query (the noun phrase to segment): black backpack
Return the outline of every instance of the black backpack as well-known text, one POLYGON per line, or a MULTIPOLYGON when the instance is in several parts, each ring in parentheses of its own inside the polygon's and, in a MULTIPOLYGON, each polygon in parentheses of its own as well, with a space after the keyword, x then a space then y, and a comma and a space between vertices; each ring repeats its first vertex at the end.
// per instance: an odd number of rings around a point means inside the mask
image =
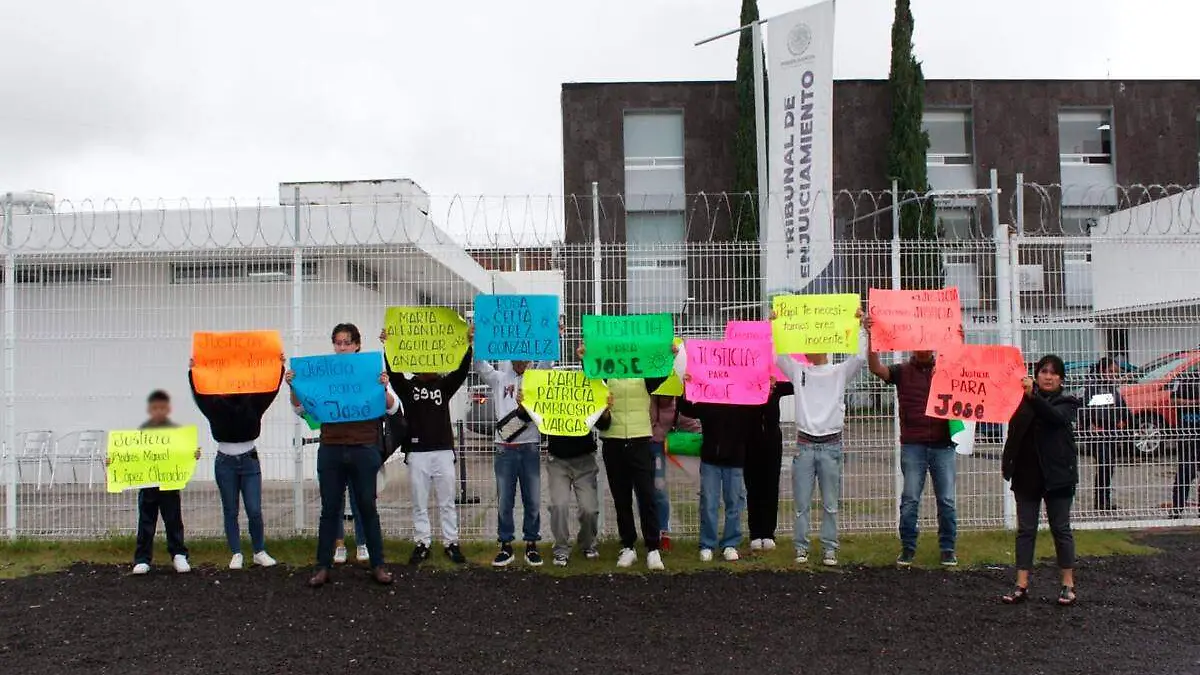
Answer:
POLYGON ((386 463, 391 456, 399 449, 406 453, 409 445, 409 430, 406 418, 403 412, 399 411, 395 414, 385 415, 382 421, 380 451, 382 458, 382 463, 386 463))

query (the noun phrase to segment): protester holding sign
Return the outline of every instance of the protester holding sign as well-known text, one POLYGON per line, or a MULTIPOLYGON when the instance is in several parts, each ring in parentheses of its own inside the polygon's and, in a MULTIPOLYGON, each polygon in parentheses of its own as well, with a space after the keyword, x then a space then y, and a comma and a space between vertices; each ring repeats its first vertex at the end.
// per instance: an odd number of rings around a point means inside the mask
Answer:
POLYGON ((529 361, 502 361, 497 369, 487 361, 475 361, 475 371, 491 389, 491 399, 497 419, 494 464, 498 501, 497 515, 498 539, 501 548, 492 562, 495 567, 507 566, 514 558, 512 543, 515 538, 514 514, 516 491, 519 483, 523 509, 523 538, 525 546, 524 556, 526 563, 532 566, 541 566, 542 559, 537 547, 540 540, 540 495, 540 437, 537 426, 517 400, 522 387, 522 378, 529 366, 529 361))
MULTIPOLYGON (((799 564, 807 563, 809 555, 809 518, 814 485, 819 486, 823 511, 821 525, 822 563, 827 566, 837 566, 838 534, 838 512, 844 463, 845 394, 848 385, 857 375, 866 361, 870 346, 868 332, 860 329, 857 342, 860 352, 836 364, 830 363, 828 354, 813 353, 807 354, 807 363, 801 363, 785 355, 776 356, 776 364, 790 379, 794 388, 794 398, 797 451, 792 464, 793 493, 796 511, 794 529, 795 561, 799 564)), ((862 312, 860 308, 854 314, 856 320, 862 321, 862 312)))
MULTIPOLYGON (((389 380, 401 399, 407 416, 409 439, 407 454, 412 500, 415 548, 410 557, 410 564, 417 565, 429 559, 432 534, 428 505, 431 490, 435 490, 445 554, 455 564, 467 563, 458 543, 458 517, 455 501, 455 470, 454 435, 450 417, 450 401, 468 377, 472 360, 473 327, 467 326, 464 338, 467 346, 454 371, 444 375, 437 372, 418 371, 410 378, 406 373, 393 370, 391 362, 410 363, 415 361, 401 348, 387 364, 389 380)), ((428 362, 447 363, 448 353, 436 352, 427 355, 428 362)), ((442 347, 457 354, 458 347, 447 340, 442 347)), ((386 329, 380 336, 381 341, 388 341, 386 329)))
MULTIPOLYGON (((903 567, 911 566, 914 560, 918 538, 918 514, 927 471, 931 477, 937 502, 939 548, 942 566, 951 567, 958 565, 955 550, 957 535, 957 522, 955 505, 956 455, 950 436, 949 424, 944 420, 927 416, 926 410, 932 384, 935 362, 934 351, 920 348, 905 362, 885 367, 876 351, 875 309, 872 305, 869 316, 862 321, 870 336, 871 346, 868 361, 870 373, 896 388, 901 450, 901 468, 903 480, 899 519, 899 531, 902 549, 896 563, 903 567)), ((959 325, 958 342, 962 342, 962 329, 959 325)), ((872 303, 876 291, 872 289, 872 303)))
MULTIPOLYGON (((191 569, 188 559, 188 549, 185 545, 180 490, 157 487, 143 487, 138 492, 138 526, 134 562, 133 575, 149 574, 153 551, 153 541, 160 513, 166 531, 167 547, 176 573, 188 573, 191 569)), ((179 427, 170 419, 171 409, 170 397, 165 391, 157 390, 150 394, 147 400, 147 420, 138 429, 162 429, 179 427)), ((195 459, 199 461, 201 453, 198 447, 195 451, 195 459)), ((105 463, 111 465, 111 456, 105 463)))
POLYGON ((217 443, 217 453, 214 462, 214 474, 221 500, 225 533, 232 557, 228 567, 232 570, 241 570, 244 566, 239 526, 239 499, 244 502, 253 551, 253 563, 265 567, 275 566, 276 562, 266 551, 262 511, 262 473, 256 443, 261 431, 262 418, 277 397, 284 372, 284 357, 281 351, 277 356, 276 380, 272 390, 259 393, 218 392, 204 393, 198 391, 195 372, 197 362, 193 359, 189 365, 189 381, 196 406, 209 422, 212 436, 217 443))
POLYGON ((351 358, 361 352, 361 335, 355 324, 345 323, 336 326, 330 334, 337 360, 317 361, 295 358, 292 365, 305 368, 298 374, 294 369, 284 373, 291 390, 291 402, 298 416, 310 413, 321 422, 317 464, 321 504, 316 571, 308 582, 311 587, 321 587, 330 580, 339 521, 343 515, 343 499, 349 485, 355 485, 351 495, 357 500, 374 580, 381 584, 392 584, 393 576, 384 566, 382 535, 377 508, 377 477, 382 461, 379 445, 383 414, 395 414, 400 409, 400 399, 389 385, 386 373, 380 372, 371 379, 371 372, 378 369, 378 361, 374 361, 367 372, 360 372, 351 358), (383 406, 377 411, 373 406, 376 385, 382 394, 383 406))
POLYGON ((1002 458, 1002 474, 1009 481, 1017 503, 1018 526, 1016 540, 1017 581, 1015 589, 1002 600, 1009 605, 1027 601, 1030 574, 1033 565, 1040 510, 1044 501, 1061 573, 1061 586, 1057 601, 1061 605, 1073 605, 1076 600, 1074 575, 1075 549, 1070 523, 1070 514, 1078 480, 1078 454, 1073 426, 1081 403, 1078 399, 1063 392, 1062 385, 1065 374, 1064 362, 1058 356, 1048 355, 1039 360, 1035 368, 1036 378, 1025 377, 1022 381, 1024 396, 1011 420, 1002 458))

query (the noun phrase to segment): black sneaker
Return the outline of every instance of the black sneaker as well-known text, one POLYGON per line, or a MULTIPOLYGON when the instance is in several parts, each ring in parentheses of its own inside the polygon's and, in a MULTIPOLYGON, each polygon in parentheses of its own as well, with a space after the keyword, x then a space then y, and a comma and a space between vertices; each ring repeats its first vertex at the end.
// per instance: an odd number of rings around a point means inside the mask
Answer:
POLYGON ((510 543, 503 543, 498 553, 495 557, 492 564, 495 567, 504 567, 510 564, 514 560, 514 555, 512 547, 510 543))
POLYGON ((447 545, 444 549, 445 553, 452 562, 458 564, 466 564, 467 560, 461 551, 457 543, 447 545))
POLYGON ((414 549, 410 557, 409 562, 410 565, 418 565, 428 560, 430 556, 430 552, 428 547, 423 543, 419 543, 414 549))
POLYGON ((896 561, 896 564, 901 567, 910 567, 913 563, 915 559, 915 549, 904 548, 896 561))
POLYGON ((530 542, 526 544, 525 553, 525 562, 530 566, 537 567, 542 566, 543 560, 539 553, 535 542, 530 542))
POLYGON ((943 567, 955 567, 958 565, 958 561, 954 551, 950 550, 951 551, 942 551, 940 563, 943 567))

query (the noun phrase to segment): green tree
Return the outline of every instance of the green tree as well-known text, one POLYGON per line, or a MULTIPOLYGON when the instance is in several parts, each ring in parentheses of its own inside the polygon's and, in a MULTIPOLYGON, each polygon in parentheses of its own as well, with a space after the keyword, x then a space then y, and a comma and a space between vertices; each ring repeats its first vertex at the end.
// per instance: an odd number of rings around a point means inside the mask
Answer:
MULTIPOLYGON (((734 171, 733 192, 734 238, 739 241, 758 241, 760 224, 758 211, 757 146, 753 43, 751 29, 741 31, 737 59, 737 73, 735 85, 737 120, 734 143, 734 171)), ((746 26, 759 20, 759 13, 756 0, 742 0, 739 26, 746 26)), ((765 62, 764 58, 764 86, 766 81, 765 62)))
POLYGON ((892 45, 889 87, 891 106, 891 130, 888 148, 888 176, 897 181, 903 205, 900 209, 900 237, 905 243, 901 259, 901 278, 904 288, 937 288, 943 285, 941 259, 936 243, 935 210, 933 200, 923 197, 929 190, 926 157, 930 142, 922 126, 925 83, 920 63, 913 54, 913 19, 909 0, 896 0, 894 21, 891 35, 892 45))

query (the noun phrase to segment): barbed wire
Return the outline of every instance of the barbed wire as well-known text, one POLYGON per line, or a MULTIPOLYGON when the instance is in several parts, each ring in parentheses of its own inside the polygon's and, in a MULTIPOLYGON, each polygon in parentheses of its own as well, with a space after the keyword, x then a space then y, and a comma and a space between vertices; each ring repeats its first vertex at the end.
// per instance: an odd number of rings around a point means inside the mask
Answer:
MULTIPOLYGON (((10 251, 21 253, 68 251, 161 252, 219 248, 273 248, 338 246, 451 245, 481 249, 541 248, 593 242, 593 210, 598 210, 601 242, 643 246, 747 240, 758 241, 757 195, 750 193, 699 193, 682 195, 570 195, 448 196, 380 201, 364 204, 302 204, 297 229, 294 206, 274 203, 269 199, 107 199, 58 200, 52 214, 16 214, 3 242, 10 251), (678 230, 656 238, 627 228, 628 221, 644 217, 678 225, 678 230)), ((1025 183, 1019 192, 1010 189, 998 200, 999 222, 1030 236, 1185 236, 1200 233, 1200 192, 1183 185, 1078 186, 1025 183)), ((992 197, 987 193, 968 194, 841 190, 813 196, 813 211, 831 218, 835 239, 842 241, 891 240, 894 231, 893 206, 900 203, 921 216, 932 209, 939 244, 992 239, 992 197)), ((782 214, 782 195, 768 196, 769 209, 782 214)))

